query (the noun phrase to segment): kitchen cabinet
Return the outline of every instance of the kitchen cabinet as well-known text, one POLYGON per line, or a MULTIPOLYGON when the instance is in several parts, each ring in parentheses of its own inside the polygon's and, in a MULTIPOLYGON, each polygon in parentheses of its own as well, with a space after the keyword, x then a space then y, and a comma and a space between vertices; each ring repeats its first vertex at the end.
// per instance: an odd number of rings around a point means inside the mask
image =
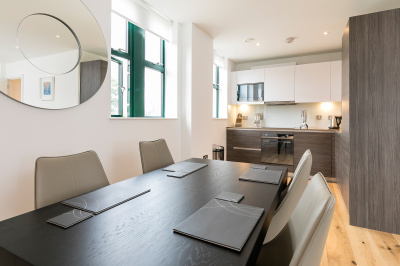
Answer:
POLYGON ((340 60, 338 61, 334 61, 330 62, 331 64, 331 97, 331 101, 336 102, 338 102, 342 100, 341 92, 342 90, 342 61, 340 60))
POLYGON ((257 130, 237 129, 229 130, 228 128, 227 133, 227 161, 244 162, 251 163, 260 164, 261 160, 261 131, 257 130))
POLYGON ((301 65, 296 65, 295 72, 295 102, 299 103, 312 102, 327 102, 331 101, 331 94, 330 90, 331 84, 331 62, 324 62, 322 63, 307 64, 301 65))
POLYGON ((256 83, 264 82, 264 69, 254 69, 252 70, 237 71, 236 73, 236 84, 256 83))
MULTIPOLYGON (((298 164, 304 152, 310 148, 313 159, 311 175, 321 172, 325 177, 334 177, 335 175, 335 148, 335 138, 337 134, 334 132, 309 132, 302 130, 295 130, 291 131, 279 131, 279 133, 289 133, 294 135, 294 151, 293 166, 287 166, 290 172, 293 172, 298 164)), ((277 131, 265 129, 257 129, 227 128, 227 153, 226 157, 228 161, 243 162, 258 164, 261 164, 261 133, 268 133, 277 132, 277 131)))
POLYGON ((231 72, 231 78, 230 93, 228 97, 228 104, 231 105, 236 105, 237 103, 237 73, 235 72, 231 72))
POLYGON ((332 177, 332 163, 335 163, 332 160, 332 135, 334 138, 334 134, 324 133, 294 132, 294 167, 297 166, 304 152, 308 149, 311 151, 313 160, 312 165, 311 174, 312 176, 319 172, 320 172, 326 177, 332 177))
POLYGON ((268 102, 281 101, 295 101, 295 65, 289 66, 267 68, 264 69, 264 101, 268 102))

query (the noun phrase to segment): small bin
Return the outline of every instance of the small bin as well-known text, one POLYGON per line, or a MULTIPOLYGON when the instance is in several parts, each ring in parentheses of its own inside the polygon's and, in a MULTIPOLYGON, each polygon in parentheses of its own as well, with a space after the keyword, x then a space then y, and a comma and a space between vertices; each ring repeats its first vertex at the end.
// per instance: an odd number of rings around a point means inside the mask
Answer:
POLYGON ((216 160, 224 160, 224 147, 219 145, 213 145, 213 158, 211 159, 216 160))

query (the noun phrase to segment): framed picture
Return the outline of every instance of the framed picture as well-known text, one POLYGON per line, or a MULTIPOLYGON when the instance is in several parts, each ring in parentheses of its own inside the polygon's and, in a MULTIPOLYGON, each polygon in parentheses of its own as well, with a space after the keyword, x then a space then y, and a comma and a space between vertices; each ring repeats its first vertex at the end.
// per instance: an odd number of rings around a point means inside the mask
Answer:
POLYGON ((55 86, 54 79, 55 81, 54 75, 53 77, 49 77, 41 78, 40 81, 40 96, 42 101, 50 101, 54 100, 55 86))

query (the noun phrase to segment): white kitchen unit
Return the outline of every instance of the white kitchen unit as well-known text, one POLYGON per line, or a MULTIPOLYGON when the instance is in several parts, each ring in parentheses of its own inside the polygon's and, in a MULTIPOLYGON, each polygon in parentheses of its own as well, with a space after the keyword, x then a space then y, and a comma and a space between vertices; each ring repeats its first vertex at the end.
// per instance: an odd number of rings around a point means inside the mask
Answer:
POLYGON ((317 63, 300 65, 296 65, 295 72, 295 102, 299 103, 316 102, 331 102, 331 62, 324 62, 322 63, 317 63))
POLYGON ((238 84, 257 83, 264 82, 264 69, 252 69, 254 70, 249 70, 239 71, 235 72, 237 76, 236 79, 236 83, 238 84))
POLYGON ((237 72, 231 72, 231 83, 228 98, 228 104, 231 105, 236 105, 237 103, 237 72))
POLYGON ((331 64, 331 101, 336 102, 338 102, 342 100, 341 92, 342 88, 342 61, 340 60, 338 61, 332 61, 331 64))
POLYGON ((264 68, 264 102, 289 101, 295 101, 295 64, 290 66, 286 66, 269 68, 264 68))

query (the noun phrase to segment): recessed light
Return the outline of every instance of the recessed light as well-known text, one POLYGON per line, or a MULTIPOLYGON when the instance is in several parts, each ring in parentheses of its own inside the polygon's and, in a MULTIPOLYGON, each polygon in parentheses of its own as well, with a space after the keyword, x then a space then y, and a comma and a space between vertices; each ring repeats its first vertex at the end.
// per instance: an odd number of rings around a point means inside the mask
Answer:
POLYGON ((254 38, 248 38, 243 41, 247 43, 254 41, 254 38))
POLYGON ((60 35, 56 35, 56 38, 60 38, 61 36, 60 35))
POLYGON ((329 34, 329 32, 325 32, 323 33, 325 36, 329 34))
POLYGON ((292 43, 295 39, 295 37, 290 37, 284 40, 286 41, 284 42, 288 43, 292 43))
POLYGON ((258 42, 255 44, 258 46, 260 46, 260 43, 258 42))

